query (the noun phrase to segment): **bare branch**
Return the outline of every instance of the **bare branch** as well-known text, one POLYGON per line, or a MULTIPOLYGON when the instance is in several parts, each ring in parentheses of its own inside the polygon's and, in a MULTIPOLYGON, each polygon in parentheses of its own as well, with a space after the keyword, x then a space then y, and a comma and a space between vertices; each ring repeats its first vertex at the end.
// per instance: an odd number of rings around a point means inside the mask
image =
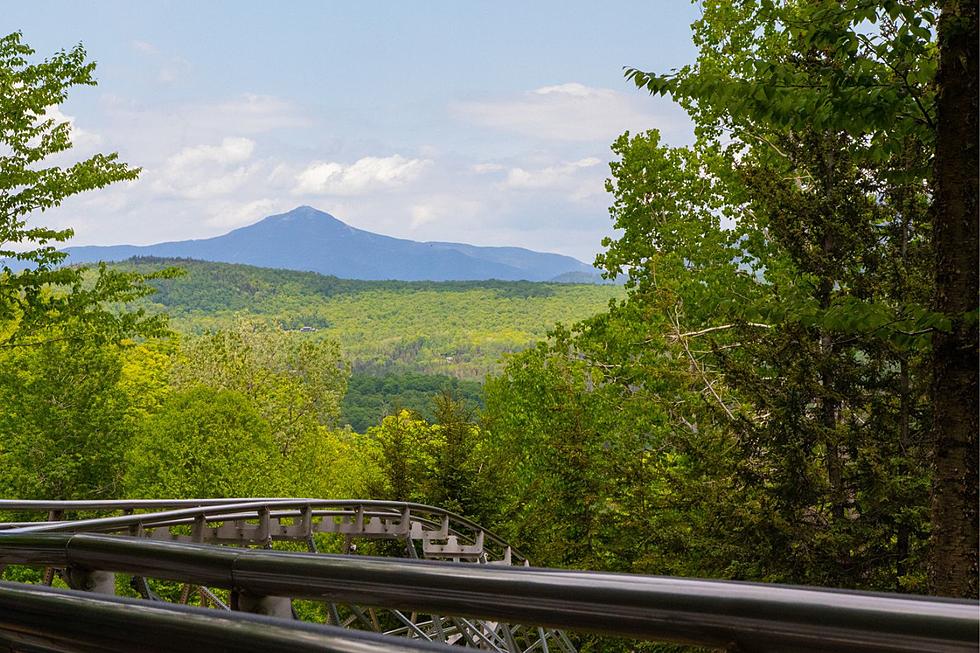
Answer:
MULTIPOLYGON (((731 411, 724 402, 707 377, 706 373, 689 348, 686 341, 687 334, 680 333, 680 322, 677 308, 675 305, 673 318, 672 322, 675 329, 675 338, 682 346, 693 366, 698 373, 705 384, 707 389, 722 408, 731 421, 736 421, 735 415, 731 411)), ((722 328, 730 328, 734 325, 727 325, 724 327, 718 327, 698 333, 703 333, 712 330, 719 330, 722 328)))
POLYGON ((697 331, 682 333, 677 333, 670 338, 675 339, 695 337, 711 333, 729 329, 739 326, 748 326, 758 328, 763 328, 767 329, 772 328, 772 325, 761 323, 755 323, 750 322, 746 323, 735 324, 735 323, 711 327, 697 331))

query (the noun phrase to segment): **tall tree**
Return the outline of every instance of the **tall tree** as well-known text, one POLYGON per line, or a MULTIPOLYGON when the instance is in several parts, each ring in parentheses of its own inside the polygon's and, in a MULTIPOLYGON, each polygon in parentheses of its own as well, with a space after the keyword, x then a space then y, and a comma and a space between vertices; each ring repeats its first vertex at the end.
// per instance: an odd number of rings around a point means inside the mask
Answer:
MULTIPOLYGON (((666 76, 627 71, 638 86, 678 99, 696 121, 698 142, 690 155, 672 155, 706 179, 728 180, 723 192, 694 199, 689 192, 660 191, 654 185, 635 213, 613 212, 625 234, 611 245, 605 264, 612 273, 627 265, 641 281, 654 275, 642 250, 682 252, 677 219, 651 218, 643 203, 689 215, 708 210, 727 218, 729 258, 760 282, 735 292, 701 325, 678 310, 678 323, 687 318, 687 333, 707 345, 691 363, 709 371, 712 365, 750 410, 741 413, 716 401, 742 434, 743 455, 760 463, 751 473, 774 500, 771 544, 796 566, 789 576, 799 581, 881 587, 890 577, 900 588, 915 589, 921 584, 921 546, 912 546, 923 538, 923 477, 913 471, 925 461, 921 438, 928 420, 921 392, 928 371, 919 352, 928 346, 927 334, 943 331, 949 316, 928 311, 923 279, 930 241, 923 208, 929 201, 930 160, 935 141, 936 16, 930 2, 720 1, 703 2, 703 18, 694 24, 699 61, 666 76)), ((695 257, 685 254, 686 267, 713 296, 719 292, 695 257)), ((637 169, 663 173, 663 165, 637 169)), ((959 477, 975 487, 975 476, 959 477)))
POLYGON ((0 406, 0 465, 6 471, 0 489, 7 496, 43 498, 87 498, 117 496, 122 486, 123 456, 132 436, 134 403, 123 387, 123 351, 131 337, 164 334, 167 317, 119 307, 152 292, 147 279, 172 275, 172 271, 147 275, 114 271, 101 266, 93 270, 62 266, 66 256, 55 248, 73 235, 71 229, 53 229, 37 224, 45 210, 59 206, 66 198, 116 182, 135 179, 140 171, 118 161, 116 154, 98 154, 63 167, 71 147, 72 127, 56 110, 75 86, 94 85, 94 63, 89 62, 81 45, 32 64, 33 50, 22 42, 20 32, 0 37, 0 406))
POLYGON ((121 386, 122 356, 119 348, 69 337, 62 338, 62 331, 49 332, 47 342, 33 346, 0 350, 0 469, 0 494, 7 498, 66 499, 114 498, 120 496, 123 488, 124 458, 136 425, 127 413, 134 402, 121 386))
POLYGON ((282 464, 268 424, 241 393, 198 386, 176 392, 166 399, 160 410, 141 423, 127 456, 126 487, 129 496, 152 498, 171 498, 274 496, 282 489, 282 464))
POLYGON ((933 338, 932 437, 935 472, 932 502, 932 558, 930 568, 930 590, 941 595, 978 596, 978 438, 978 338, 977 311, 978 291, 978 102, 978 12, 976 0, 944 0, 938 27, 939 54, 934 199, 932 210, 934 247, 936 255, 934 308, 949 319, 949 328, 938 330, 933 338))

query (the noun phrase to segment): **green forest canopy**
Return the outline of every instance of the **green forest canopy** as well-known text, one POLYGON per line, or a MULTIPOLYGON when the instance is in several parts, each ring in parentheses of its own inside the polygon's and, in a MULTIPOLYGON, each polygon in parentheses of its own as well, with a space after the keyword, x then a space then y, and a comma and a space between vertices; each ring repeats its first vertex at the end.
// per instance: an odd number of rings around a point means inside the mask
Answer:
POLYGON ((448 375, 464 380, 482 381, 486 374, 499 369, 502 355, 516 352, 545 337, 556 322, 574 323, 606 308, 610 301, 624 296, 621 286, 607 285, 487 281, 434 282, 372 281, 350 280, 310 273, 188 260, 133 259, 110 269, 146 274, 173 267, 187 271, 177 278, 152 281, 158 292, 136 304, 152 313, 168 313, 172 327, 185 334, 199 334, 234 323, 243 314, 293 331, 306 327, 316 328, 315 336, 335 339, 356 371, 379 373, 399 370, 448 375))

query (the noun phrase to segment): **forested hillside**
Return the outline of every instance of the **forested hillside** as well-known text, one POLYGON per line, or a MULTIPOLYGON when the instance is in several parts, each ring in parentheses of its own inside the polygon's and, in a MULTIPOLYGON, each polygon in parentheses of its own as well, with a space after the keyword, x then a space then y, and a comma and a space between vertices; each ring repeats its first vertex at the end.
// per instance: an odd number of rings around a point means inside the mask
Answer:
POLYGON ((317 337, 326 336, 337 341, 356 372, 412 371, 453 376, 459 379, 482 381, 486 374, 499 368, 502 356, 522 349, 545 336, 557 322, 574 323, 606 308, 610 300, 623 296, 622 288, 608 285, 486 281, 444 282, 356 281, 316 274, 229 264, 167 259, 134 259, 112 267, 116 269, 147 274, 170 267, 182 269, 185 275, 152 281, 158 292, 139 303, 152 311, 169 314, 173 328, 192 335, 231 325, 241 313, 291 330, 313 328, 317 337))
POLYGON ((394 371, 381 373, 355 372, 351 374, 341 408, 341 421, 359 432, 366 432, 368 428, 379 425, 383 417, 408 410, 430 421, 435 418, 435 398, 448 391, 462 407, 473 412, 484 407, 482 383, 474 381, 462 381, 454 377, 419 373, 407 371, 394 371))

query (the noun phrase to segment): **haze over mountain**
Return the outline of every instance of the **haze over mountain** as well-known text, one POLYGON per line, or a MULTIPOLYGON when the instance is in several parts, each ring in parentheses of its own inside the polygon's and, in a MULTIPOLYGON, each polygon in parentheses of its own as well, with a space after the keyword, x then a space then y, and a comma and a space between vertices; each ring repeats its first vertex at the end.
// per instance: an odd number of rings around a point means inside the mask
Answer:
POLYGON ((308 206, 301 206, 283 214, 270 216, 256 223, 213 238, 159 243, 151 245, 84 246, 67 248, 67 264, 118 261, 137 256, 193 259, 316 272, 345 278, 371 280, 482 280, 486 279, 546 281, 556 278, 599 281, 596 269, 572 257, 514 247, 484 247, 450 242, 420 242, 386 236, 354 228, 327 213, 308 206))

